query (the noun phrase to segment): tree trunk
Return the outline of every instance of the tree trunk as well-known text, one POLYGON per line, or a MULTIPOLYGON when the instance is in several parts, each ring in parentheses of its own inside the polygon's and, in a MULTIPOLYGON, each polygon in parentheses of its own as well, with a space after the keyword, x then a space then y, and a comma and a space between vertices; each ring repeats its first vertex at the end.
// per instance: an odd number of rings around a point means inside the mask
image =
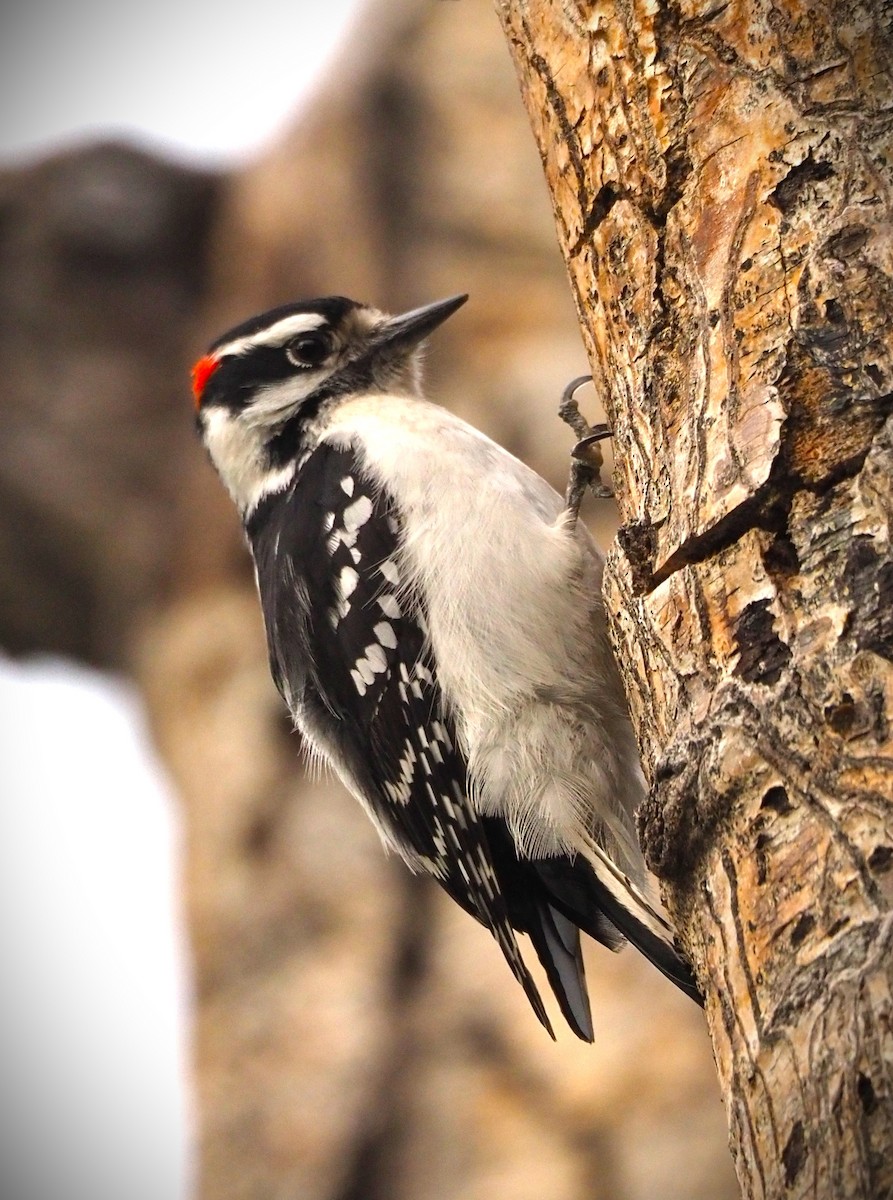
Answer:
POLYGON ((893 1197, 893 968, 890 902, 893 891, 893 552, 893 395, 893 138, 890 6, 834 0, 809 9, 798 1, 498 0, 542 158, 594 374, 612 419, 622 528, 610 554, 604 589, 651 791, 639 824, 644 847, 702 981, 739 1179, 746 1197, 893 1197))

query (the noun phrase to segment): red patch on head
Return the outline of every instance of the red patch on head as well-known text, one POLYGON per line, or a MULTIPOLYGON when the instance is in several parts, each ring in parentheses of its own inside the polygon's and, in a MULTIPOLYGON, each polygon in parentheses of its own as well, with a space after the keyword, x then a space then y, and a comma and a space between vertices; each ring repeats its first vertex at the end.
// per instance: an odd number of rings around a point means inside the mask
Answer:
POLYGON ((220 360, 213 355, 205 355, 196 362, 192 369, 192 386, 196 409, 200 407, 205 388, 209 379, 217 368, 220 360))

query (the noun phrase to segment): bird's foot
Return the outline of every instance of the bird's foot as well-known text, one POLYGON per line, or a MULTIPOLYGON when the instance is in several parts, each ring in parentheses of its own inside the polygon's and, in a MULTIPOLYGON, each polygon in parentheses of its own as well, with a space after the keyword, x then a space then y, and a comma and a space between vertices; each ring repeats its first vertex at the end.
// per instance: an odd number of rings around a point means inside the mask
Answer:
POLYGON ((567 508, 573 522, 577 520, 582 499, 587 489, 599 498, 610 498, 614 495, 610 488, 601 482, 600 474, 603 464, 603 457, 599 443, 603 440, 612 436, 608 425, 602 424, 591 426, 581 414, 576 398, 576 393, 583 385, 592 381, 592 376, 587 375, 574 378, 564 390, 558 410, 560 418, 571 427, 578 439, 571 451, 572 463, 565 498, 567 508))

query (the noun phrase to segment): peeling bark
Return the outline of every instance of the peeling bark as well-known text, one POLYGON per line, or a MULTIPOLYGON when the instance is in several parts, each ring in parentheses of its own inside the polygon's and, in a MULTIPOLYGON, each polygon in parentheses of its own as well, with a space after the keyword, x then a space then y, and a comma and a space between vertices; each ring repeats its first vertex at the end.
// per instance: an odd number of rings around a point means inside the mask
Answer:
POLYGON ((893 34, 891 6, 838 0, 809 9, 801 0, 657 3, 643 0, 497 0, 541 154, 595 378, 612 417, 622 530, 610 554, 604 587, 651 792, 641 817, 641 837, 708 995, 707 1012, 742 1190, 747 1197, 876 1197, 893 1195, 893 1016, 890 900, 893 895, 893 553, 890 542, 893 505, 893 34))

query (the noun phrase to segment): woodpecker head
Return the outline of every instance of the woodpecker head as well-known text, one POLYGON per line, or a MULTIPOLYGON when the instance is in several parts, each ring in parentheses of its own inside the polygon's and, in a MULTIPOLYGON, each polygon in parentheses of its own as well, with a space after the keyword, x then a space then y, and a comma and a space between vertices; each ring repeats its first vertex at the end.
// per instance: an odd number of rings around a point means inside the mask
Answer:
POLYGON ((217 339, 193 368, 192 379, 199 429, 217 470, 244 516, 252 510, 263 495, 280 487, 292 471, 314 421, 327 406, 357 395, 377 392, 417 396, 420 384, 420 349, 427 336, 463 304, 468 296, 458 295, 393 317, 344 297, 330 297, 281 306, 242 323, 217 339))

